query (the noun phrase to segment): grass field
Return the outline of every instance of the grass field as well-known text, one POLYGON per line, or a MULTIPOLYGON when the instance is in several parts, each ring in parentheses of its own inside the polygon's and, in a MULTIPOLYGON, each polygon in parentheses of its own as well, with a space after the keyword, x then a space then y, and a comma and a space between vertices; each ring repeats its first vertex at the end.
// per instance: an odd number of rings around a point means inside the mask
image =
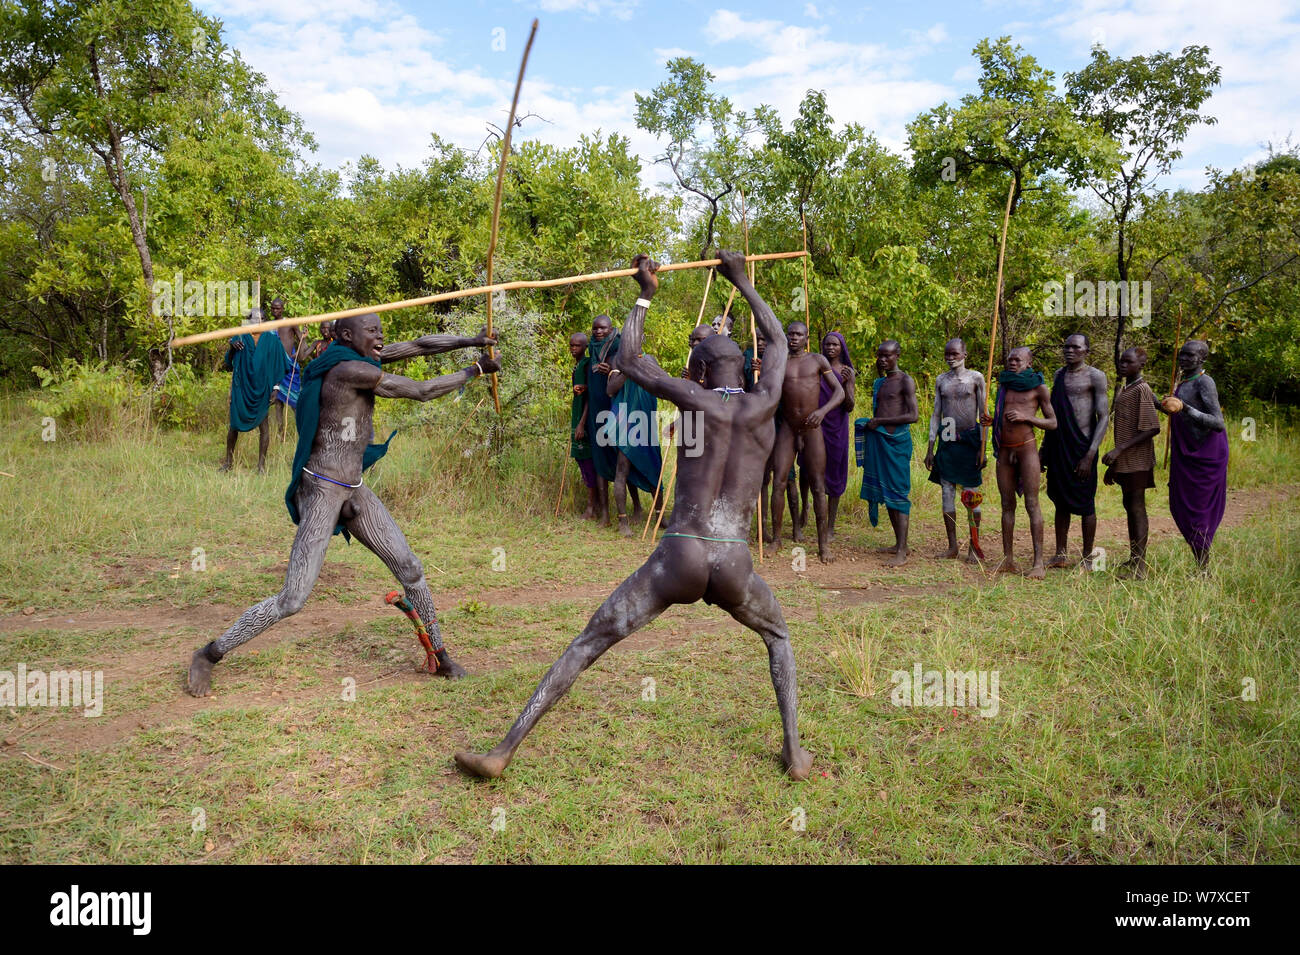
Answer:
MULTIPOLYGON (((937 489, 914 472, 913 561, 895 571, 873 549, 887 540, 846 497, 836 564, 793 571, 787 552, 761 565, 787 613, 799 672, 801 732, 815 762, 811 780, 792 784, 779 771, 780 728, 761 641, 711 606, 676 608, 602 658, 539 725, 503 778, 488 784, 459 776, 450 758, 456 748, 491 746, 505 731, 541 675, 618 581, 651 549, 553 511, 558 487, 558 454, 518 464, 504 483, 479 451, 466 455, 444 428, 468 407, 440 409, 440 431, 408 429, 371 479, 423 559, 449 646, 474 675, 454 685, 413 672, 422 655, 404 618, 381 602, 392 581, 371 553, 336 538, 307 609, 230 656, 216 669, 214 698, 193 701, 180 690, 188 654, 223 630, 245 606, 279 589, 292 536, 282 499, 290 449, 276 444, 271 477, 253 473, 254 440, 243 438, 234 475, 216 474, 222 434, 134 433, 112 442, 41 441, 41 418, 18 396, 0 400, 0 468, 9 503, 0 524, 0 668, 103 670, 106 701, 98 719, 65 709, 0 708, 0 862, 1300 862, 1300 667, 1295 650, 1300 589, 1300 434, 1259 409, 1255 442, 1230 427, 1233 490, 1209 580, 1198 579, 1164 506, 1164 474, 1152 494, 1154 576, 1137 584, 1100 572, 1053 571, 1041 585, 931 558, 943 542, 937 489), (961 706, 894 706, 892 673, 921 669, 997 672, 996 715, 961 706)), ((1113 568, 1127 554, 1123 518, 1115 490, 1102 489, 1099 539, 1113 568)), ((998 550, 995 508, 986 508, 985 550, 998 550)), ((1027 555, 1029 533, 1021 512, 1018 554, 1027 555)))

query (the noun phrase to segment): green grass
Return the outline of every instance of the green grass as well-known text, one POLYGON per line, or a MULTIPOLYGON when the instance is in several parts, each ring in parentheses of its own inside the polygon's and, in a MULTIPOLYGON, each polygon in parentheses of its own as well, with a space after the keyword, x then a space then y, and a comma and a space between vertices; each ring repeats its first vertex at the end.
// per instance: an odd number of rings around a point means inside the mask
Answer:
MULTIPOLYGON (((20 402, 11 401, 0 456, 11 498, 0 536, 0 610, 56 617, 0 632, 0 665, 105 670, 105 716, 0 708, 0 737, 28 735, 1 749, 0 862, 432 862, 1299 862, 1300 672, 1293 635, 1300 588, 1300 524, 1294 488, 1273 494, 1246 523, 1220 531, 1210 580, 1196 579, 1182 540, 1165 538, 1153 545, 1154 576, 1143 583, 1056 571, 1040 586, 1018 578, 986 582, 953 563, 925 559, 941 539, 937 490, 914 473, 914 562, 889 571, 864 549, 887 541, 846 498, 842 561, 799 577, 765 564, 789 618, 799 671, 800 725, 816 771, 806 784, 787 782, 776 759, 781 733, 761 642, 713 607, 677 608, 602 658, 539 725, 503 778, 489 784, 460 777, 449 758, 455 748, 491 746, 505 731, 541 675, 610 589, 643 559, 649 547, 551 514, 557 487, 542 450, 527 462, 537 477, 500 481, 483 457, 457 458, 453 476, 432 473, 448 456, 431 432, 404 432, 374 480, 424 561, 448 641, 475 675, 453 685, 410 674, 418 649, 402 616, 363 607, 392 584, 369 551, 334 540, 321 583, 300 619, 324 608, 330 623, 252 642, 217 668, 215 700, 190 704, 178 689, 187 652, 215 634, 196 617, 214 603, 237 609, 278 589, 290 538, 281 498, 289 450, 277 447, 271 478, 251 474, 253 444, 244 438, 235 475, 215 474, 222 436, 161 433, 106 443, 43 442, 20 402), (921 668, 999 671, 999 712, 892 705, 890 673, 921 668), (491 570, 493 546, 507 550, 506 571, 491 570), (204 547, 207 570, 191 570, 191 548, 204 547), (358 682, 355 701, 344 700, 344 679, 358 682), (647 677, 655 680, 656 700, 641 699, 647 677), (1253 680, 1257 699, 1242 700, 1243 680, 1253 680), (1105 832, 1092 829, 1096 808, 1105 810, 1105 832)), ((1231 432, 1234 488, 1300 483, 1294 432, 1260 422, 1253 445, 1231 432)), ((1116 494, 1101 492, 1102 520, 1121 515, 1116 494)), ((1150 496, 1154 518, 1164 514, 1162 488, 1150 496)))

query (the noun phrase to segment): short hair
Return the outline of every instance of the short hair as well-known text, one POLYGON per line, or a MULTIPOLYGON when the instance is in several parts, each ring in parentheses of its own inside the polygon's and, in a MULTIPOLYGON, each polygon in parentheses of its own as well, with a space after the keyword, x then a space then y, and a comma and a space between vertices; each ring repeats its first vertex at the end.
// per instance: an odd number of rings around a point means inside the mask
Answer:
POLYGON ((1031 363, 1032 363, 1033 354, 1031 349, 1027 346, 1021 345, 1023 346, 1016 346, 1009 350, 1007 354, 1007 359, 1014 353, 1022 351, 1026 353, 1031 363))
POLYGON ((796 326, 803 328, 806 334, 808 331, 808 327, 805 322, 796 319, 789 322, 786 326, 786 331, 787 333, 796 326))
POLYGON ((569 336, 569 342, 572 343, 574 339, 581 338, 585 342, 589 340, 587 334, 581 331, 576 331, 569 336))
POLYGON ((1203 360, 1209 357, 1209 350, 1208 343, 1204 340, 1194 340, 1190 339, 1185 342, 1184 347, 1191 346, 1197 346, 1196 350, 1201 354, 1203 360))
POLYGON ((901 348, 900 343, 896 340, 890 339, 881 342, 881 343, 877 350, 884 349, 897 353, 901 355, 901 348))
POLYGON ((265 317, 263 310, 259 307, 252 307, 246 317, 249 320, 263 321, 265 317))
POLYGON ((1147 360, 1147 352, 1140 346, 1133 346, 1126 349, 1123 354, 1133 353, 1137 361, 1141 364, 1145 364, 1147 360))
POLYGON ((285 304, 283 298, 277 297, 271 301, 270 305, 278 304, 283 305, 285 304))
POLYGON ((1067 335, 1063 342, 1063 343, 1072 337, 1081 337, 1084 341, 1084 347, 1090 351, 1091 346, 1089 336, 1083 332, 1075 332, 1067 335))
POLYGON ((961 347, 962 353, 966 353, 966 347, 964 341, 959 337, 955 337, 948 340, 945 344, 945 352, 949 346, 955 344, 961 347))
POLYGON ((343 331, 346 329, 350 331, 353 337, 358 336, 360 329, 360 323, 364 320, 371 317, 378 318, 377 314, 373 312, 358 316, 357 315, 349 316, 336 320, 335 327, 335 337, 341 339, 343 331))

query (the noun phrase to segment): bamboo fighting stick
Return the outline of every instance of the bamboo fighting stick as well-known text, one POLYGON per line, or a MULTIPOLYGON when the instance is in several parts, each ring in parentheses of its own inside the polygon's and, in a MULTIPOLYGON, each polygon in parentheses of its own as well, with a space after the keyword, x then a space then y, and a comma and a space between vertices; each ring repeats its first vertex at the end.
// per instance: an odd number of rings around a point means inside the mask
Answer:
POLYGON ((803 239, 803 249, 802 253, 803 261, 803 286, 805 310, 805 327, 809 327, 810 317, 810 306, 808 284, 808 263, 806 217, 801 210, 801 223, 803 239))
MULTIPOLYGON (((632 276, 638 271, 635 267, 543 280, 522 280, 498 283, 394 302, 363 306, 310 316, 287 318, 260 323, 255 330, 260 333, 279 329, 407 308, 425 306, 440 302, 467 298, 499 291, 548 288, 632 276)), ((193 334, 172 340, 172 348, 229 338, 252 331, 250 326, 242 325, 236 327, 193 334)), ((688 262, 659 265, 658 273, 701 268, 714 268, 721 264, 721 259, 714 258, 688 262)), ((801 251, 757 254, 748 258, 757 261, 798 258, 807 253, 801 251)))
POLYGON ((703 315, 707 304, 709 293, 715 270, 711 268, 708 273, 706 279, 706 284, 704 294, 695 325, 696 328, 701 324, 703 315))
MULTIPOLYGON (((675 488, 675 484, 677 473, 676 454, 673 457, 673 467, 669 475, 669 482, 665 489, 664 493, 665 501, 675 488)), ((666 508, 665 506, 659 513, 651 539, 653 540, 657 536, 666 508)))
MULTIPOLYGON (((1177 357, 1181 344, 1182 308, 1180 304, 1175 343, 1174 356, 1172 364, 1171 375, 1170 395, 1174 394, 1179 383, 1179 372, 1177 362, 1177 357)), ((1173 424, 1171 416, 1166 431, 1165 437, 1164 462, 1161 469, 1168 469, 1173 424)))
MULTIPOLYGON (((503 132, 501 156, 497 174, 486 269, 487 284, 492 285, 494 257, 498 238, 500 208, 503 191, 504 177, 509 156, 512 133, 528 57, 538 28, 538 20, 534 18, 522 57, 507 123, 503 132)), ((493 338, 493 295, 488 293, 486 305, 486 327, 488 336, 493 338)), ((491 391, 497 413, 501 415, 498 374, 493 372, 491 378, 491 391)), ((495 357, 495 349, 489 345, 488 352, 489 357, 495 357)))
MULTIPOLYGON (((762 510, 762 491, 761 486, 756 501, 757 529, 757 538, 760 564, 764 560, 762 510)), ((744 233, 745 255, 749 256, 749 234, 744 194, 742 189, 740 193, 742 208, 742 224, 744 233)), ((758 358, 755 318, 751 307, 750 312, 751 335, 754 352, 754 358, 758 358)), ((755 283, 755 265, 750 262, 750 283, 752 287, 755 283)), ((758 371, 754 370, 754 381, 758 381, 758 371)))
MULTIPOLYGON (((999 246, 994 309, 986 377, 986 401, 995 394, 992 384, 992 376, 993 362, 996 345, 1003 281, 1003 273, 1006 241, 1009 223, 1009 219, 1015 188, 1014 177, 1008 192, 999 246)), ((985 458, 985 447, 987 443, 987 428, 982 433, 980 456, 981 463, 985 458)))

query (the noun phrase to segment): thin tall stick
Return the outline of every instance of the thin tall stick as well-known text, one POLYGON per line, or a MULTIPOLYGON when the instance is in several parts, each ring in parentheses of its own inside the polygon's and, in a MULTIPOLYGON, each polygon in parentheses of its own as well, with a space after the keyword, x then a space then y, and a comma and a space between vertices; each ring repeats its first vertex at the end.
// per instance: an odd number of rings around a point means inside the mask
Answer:
POLYGON ((707 275, 705 289, 700 308, 695 325, 696 328, 701 324, 703 315, 707 305, 708 297, 715 270, 711 268, 707 275))
POLYGON ((565 482, 567 475, 567 460, 562 459, 561 475, 562 473, 560 489, 554 516, 558 518, 559 511, 562 503, 565 486, 565 482))
MULTIPOLYGON (((1003 271, 1006 239, 1009 225, 1009 217, 1015 189, 1015 179, 1013 178, 1009 191, 1005 209, 999 248, 994 308, 986 377, 986 402, 995 396, 995 390, 992 386, 992 374, 994 354, 996 344, 1003 280, 1003 271)), ((986 456, 985 449, 988 437, 988 428, 983 428, 981 434, 981 444, 979 460, 983 463, 986 456)))
MULTIPOLYGON (((497 174, 486 270, 487 285, 492 285, 494 258, 498 237, 499 218, 505 172, 510 151, 511 138, 528 57, 538 28, 538 20, 534 18, 522 57, 507 123, 503 131, 501 158, 497 174)), ((497 413, 501 415, 498 374, 494 371, 491 376, 491 391, 497 413)), ((486 330, 489 337, 493 337, 493 299, 489 293, 486 305, 486 330)), ((488 356, 495 358, 495 349, 489 345, 488 356)))
MULTIPOLYGON (((669 495, 675 488, 675 483, 677 474, 676 457, 674 454, 673 459, 673 467, 669 475, 669 482, 665 489, 665 502, 669 495)), ((653 533, 651 537, 652 541, 657 537, 666 507, 660 510, 658 519, 656 521, 653 533)))
MULTIPOLYGON (((260 323, 257 332, 272 330, 406 308, 424 306, 440 302, 467 298, 499 291, 548 288, 632 276, 638 272, 634 267, 544 280, 521 280, 487 285, 394 302, 362 306, 317 315, 282 319, 260 323)), ((175 339, 171 342, 172 348, 233 337, 250 332, 250 326, 241 325, 236 327, 199 333, 175 339)), ((701 268, 713 268, 721 264, 720 258, 665 264, 659 267, 658 273, 701 268)), ((804 251, 755 254, 747 259, 758 261, 798 258, 806 255, 804 251)))
MULTIPOLYGON (((763 528, 762 519, 762 493, 761 486, 756 501, 756 510, 758 526, 757 538, 760 564, 764 559, 762 532, 763 528)), ((740 194, 742 207, 742 224, 744 233, 745 253, 748 258, 749 252, 749 232, 747 222, 747 212, 743 190, 740 194)), ((753 355, 755 359, 758 355, 755 320, 752 307, 750 313, 751 335, 754 350, 753 355)), ((750 280, 751 286, 755 286, 755 264, 750 262, 750 280)), ((755 371, 754 376, 757 382, 759 372, 755 371)))
MULTIPOLYGON (((664 474, 668 460, 668 454, 663 452, 662 433, 660 437, 661 457, 661 466, 651 504, 640 540, 645 541, 656 506, 660 500, 660 492, 663 487, 664 474)), ((668 431, 672 431, 674 424, 670 423, 668 431)), ((667 446, 671 449, 671 440, 667 446)), ((666 506, 666 496, 663 504, 666 506)))
POLYGON ((801 210, 801 220, 803 240, 803 288, 805 304, 805 326, 808 327, 810 320, 810 306, 808 284, 808 263, 806 217, 801 210))

